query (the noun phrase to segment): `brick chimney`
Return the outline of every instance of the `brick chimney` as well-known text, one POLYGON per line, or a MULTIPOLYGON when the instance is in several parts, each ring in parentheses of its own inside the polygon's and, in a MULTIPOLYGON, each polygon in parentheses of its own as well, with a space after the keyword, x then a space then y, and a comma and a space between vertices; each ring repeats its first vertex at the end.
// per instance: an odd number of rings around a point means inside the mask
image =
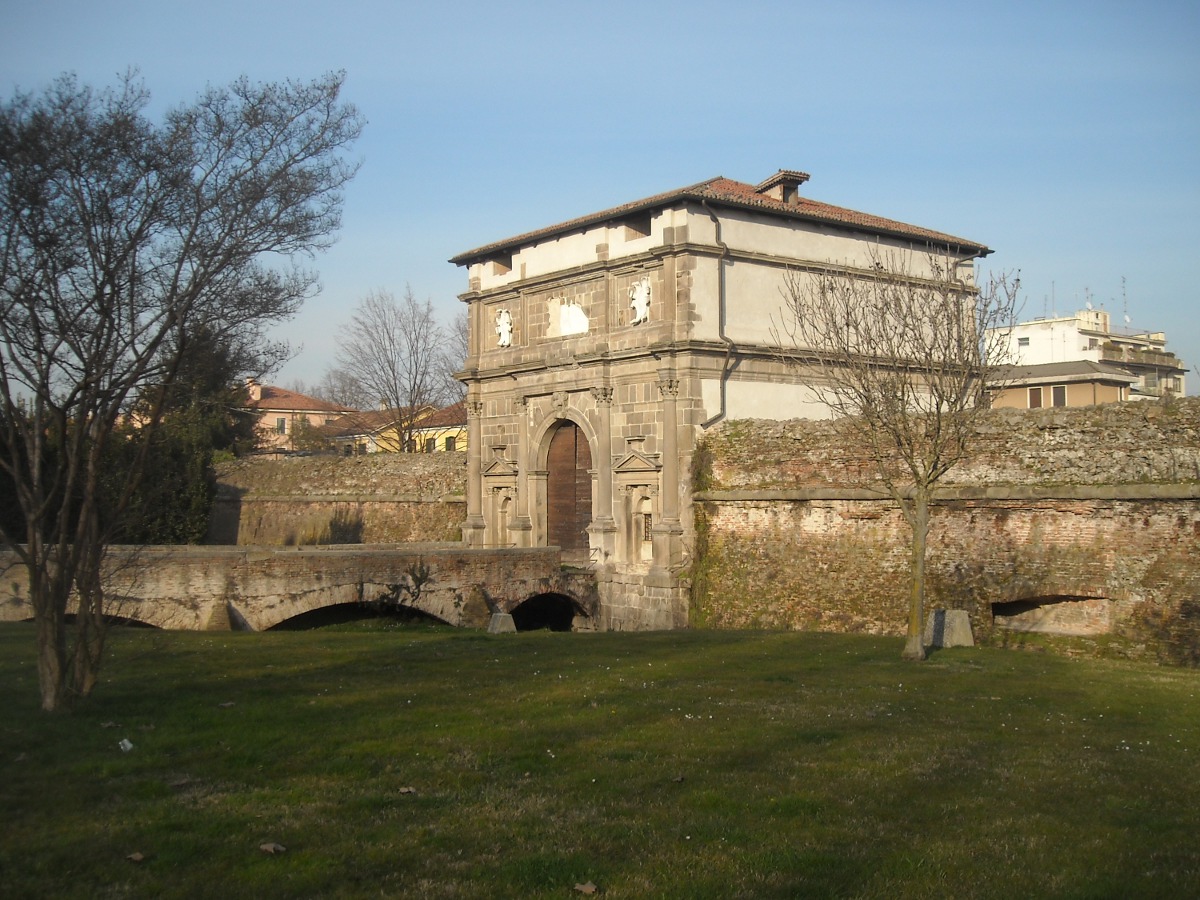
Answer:
POLYGON ((809 180, 810 176, 806 173, 793 170, 781 170, 756 187, 756 192, 789 205, 796 205, 799 201, 799 186, 809 180))
POLYGON ((262 396, 262 386, 253 376, 245 378, 245 386, 247 391, 249 402, 256 402, 261 400, 262 396))

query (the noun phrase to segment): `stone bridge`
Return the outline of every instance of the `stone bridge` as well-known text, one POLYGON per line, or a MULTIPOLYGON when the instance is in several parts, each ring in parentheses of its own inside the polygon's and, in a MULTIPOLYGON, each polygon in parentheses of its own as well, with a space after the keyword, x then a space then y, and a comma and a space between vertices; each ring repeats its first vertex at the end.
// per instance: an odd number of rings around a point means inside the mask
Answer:
MULTIPOLYGON (((337 605, 376 602, 420 611, 454 626, 486 627, 492 612, 516 613, 524 604, 580 631, 597 627, 599 600, 595 579, 589 571, 562 568, 558 548, 492 549, 469 550, 457 543, 320 546, 295 548, 187 546, 115 549, 110 553, 106 578, 108 611, 111 616, 163 628, 191 630, 265 630, 304 613, 337 605)), ((0 620, 17 621, 32 618, 26 573, 12 553, 0 553, 0 620)))

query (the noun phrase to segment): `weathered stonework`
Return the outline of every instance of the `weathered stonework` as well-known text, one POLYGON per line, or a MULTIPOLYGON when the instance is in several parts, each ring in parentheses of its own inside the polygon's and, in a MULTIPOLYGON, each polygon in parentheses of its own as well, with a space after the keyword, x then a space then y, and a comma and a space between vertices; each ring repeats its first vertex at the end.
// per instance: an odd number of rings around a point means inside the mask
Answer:
MULTIPOLYGON (((462 545, 413 544, 324 548, 260 548, 206 547, 112 548, 105 580, 107 614, 166 628, 193 630, 264 630, 303 613, 339 604, 378 602, 412 608, 457 626, 486 627, 493 613, 508 613, 533 596, 550 593, 568 597, 577 615, 576 628, 594 628, 600 602, 590 579, 574 577, 560 568, 557 550, 549 548, 465 552, 462 545)), ((17 621, 32 617, 26 572, 10 553, 0 553, 0 621, 17 621)))

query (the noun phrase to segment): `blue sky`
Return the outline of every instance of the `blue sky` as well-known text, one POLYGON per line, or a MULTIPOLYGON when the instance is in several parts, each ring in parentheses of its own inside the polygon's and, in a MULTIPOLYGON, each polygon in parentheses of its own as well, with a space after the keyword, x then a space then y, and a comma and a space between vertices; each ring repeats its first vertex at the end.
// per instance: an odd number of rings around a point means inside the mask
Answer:
MULTIPOLYGON (((223 84, 242 74, 256 80, 314 77, 335 68, 347 70, 346 95, 370 121, 357 150, 364 166, 348 193, 339 243, 316 261, 325 288, 281 334, 303 350, 274 380, 317 382, 332 359, 336 327, 367 291, 411 287, 450 317, 467 277, 446 259, 477 245, 718 175, 755 183, 783 167, 811 173, 805 192, 816 199, 963 236, 994 248, 987 266, 1022 272, 1027 316, 1080 309, 1088 297, 1139 327, 1166 331, 1169 347, 1193 367, 1200 364, 1200 308, 1196 292, 1200 214, 1200 5, 1193 2, 829 2, 469 2, 171 2, 136 0, 0 0, 0 90, 37 89, 65 70, 97 85, 136 65, 161 107, 192 99, 206 84, 223 84)), ((1188 393, 1200 393, 1200 375, 1191 372, 1188 393)))

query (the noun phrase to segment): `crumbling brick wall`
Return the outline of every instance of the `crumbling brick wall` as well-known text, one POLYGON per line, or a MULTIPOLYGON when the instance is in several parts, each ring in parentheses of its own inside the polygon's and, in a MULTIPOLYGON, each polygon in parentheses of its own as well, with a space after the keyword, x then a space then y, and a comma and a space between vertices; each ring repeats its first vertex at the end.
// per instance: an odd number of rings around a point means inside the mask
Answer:
POLYGON ((465 453, 424 454, 375 454, 347 458, 321 456, 274 459, 253 458, 224 464, 219 469, 218 495, 211 517, 207 543, 270 546, 439 541, 459 541, 465 513, 465 453))
MULTIPOLYGON (((991 412, 980 427, 969 458, 946 478, 933 512, 929 542, 927 593, 929 606, 967 609, 978 632, 990 631, 998 605, 1033 598, 1098 598, 1106 602, 1080 605, 1081 626, 1096 627, 1096 615, 1108 615, 1111 631, 1157 646, 1161 656, 1195 656, 1200 600, 1200 399, 1162 404, 1126 404, 1082 409, 991 412)), ((906 623, 910 532, 895 504, 877 496, 878 483, 870 459, 856 449, 843 422, 729 421, 705 436, 699 457, 708 461, 696 496, 691 617, 693 624, 720 627, 758 626, 902 634, 906 623)))

